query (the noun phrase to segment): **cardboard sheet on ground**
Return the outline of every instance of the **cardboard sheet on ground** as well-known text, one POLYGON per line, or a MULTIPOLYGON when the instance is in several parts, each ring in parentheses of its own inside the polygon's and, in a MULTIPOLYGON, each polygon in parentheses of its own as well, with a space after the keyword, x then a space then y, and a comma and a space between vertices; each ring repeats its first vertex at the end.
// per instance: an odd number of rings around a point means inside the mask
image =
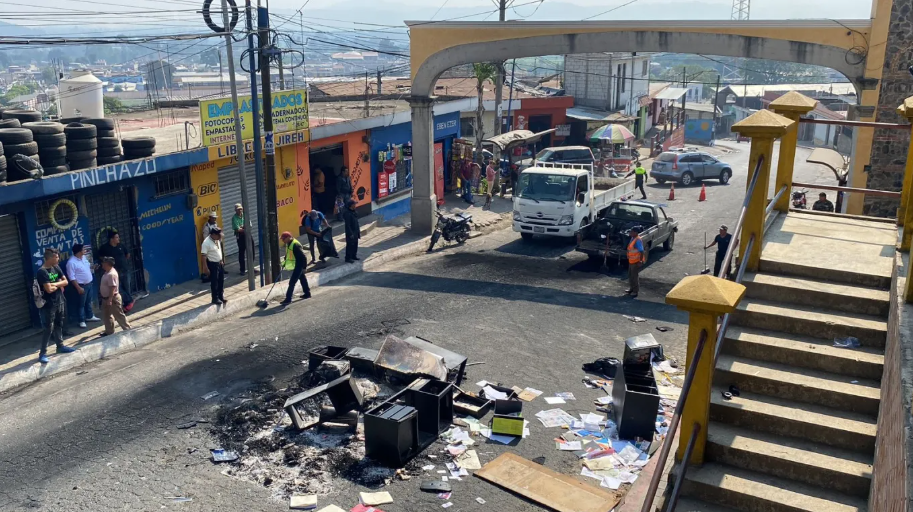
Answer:
POLYGON ((318 499, 316 495, 293 495, 290 499, 289 508, 292 509, 307 510, 316 508, 318 499))
POLYGON ((557 473, 545 467, 511 453, 504 453, 475 473, 476 476, 520 495, 553 510, 560 512, 610 512, 619 501, 614 494, 592 486, 568 476, 557 473))

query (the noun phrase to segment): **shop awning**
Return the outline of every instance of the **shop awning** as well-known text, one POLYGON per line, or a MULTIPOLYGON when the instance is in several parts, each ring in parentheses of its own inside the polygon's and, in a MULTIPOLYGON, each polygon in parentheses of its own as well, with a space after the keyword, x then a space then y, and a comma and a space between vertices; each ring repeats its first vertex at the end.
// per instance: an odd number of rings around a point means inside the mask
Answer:
POLYGON ((688 92, 688 88, 678 88, 668 87, 657 94, 652 98, 659 100, 670 100, 674 101, 679 99, 683 96, 688 92))
POLYGON ((528 130, 515 130, 490 138, 483 141, 496 145, 502 151, 518 146, 530 144, 537 142, 544 136, 552 133, 556 131, 554 128, 540 132, 534 133, 528 130))
POLYGON ((566 116, 579 121, 608 123, 617 122, 623 123, 635 120, 637 117, 626 115, 620 112, 612 112, 601 110, 579 107, 566 108, 566 116))

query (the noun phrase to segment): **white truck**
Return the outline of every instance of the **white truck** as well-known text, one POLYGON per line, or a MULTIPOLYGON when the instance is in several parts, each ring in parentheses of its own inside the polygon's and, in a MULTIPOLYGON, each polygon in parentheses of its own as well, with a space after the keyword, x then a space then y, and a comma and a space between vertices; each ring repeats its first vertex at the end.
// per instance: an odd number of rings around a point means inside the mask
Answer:
POLYGON ((633 180, 629 180, 606 190, 596 190, 593 164, 572 164, 536 162, 534 166, 526 169, 520 174, 519 183, 514 186, 513 207, 513 230, 520 233, 523 240, 530 240, 536 235, 563 237, 574 237, 583 228, 589 225, 614 201, 630 197, 635 189, 633 180))

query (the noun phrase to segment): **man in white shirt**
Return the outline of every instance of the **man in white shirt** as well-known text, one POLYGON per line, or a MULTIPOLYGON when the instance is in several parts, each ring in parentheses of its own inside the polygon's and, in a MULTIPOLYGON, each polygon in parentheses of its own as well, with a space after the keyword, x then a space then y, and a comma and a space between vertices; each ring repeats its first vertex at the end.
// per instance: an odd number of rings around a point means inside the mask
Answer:
POLYGON ((201 254, 206 261, 207 267, 209 271, 212 299, 213 304, 220 305, 227 302, 224 296, 224 261, 221 241, 222 233, 221 229, 217 226, 210 227, 209 236, 203 240, 201 247, 201 254))
POLYGON ((86 328, 86 322, 96 322, 102 320, 95 316, 92 306, 93 298, 93 274, 88 260, 86 257, 86 247, 82 244, 74 244, 72 251, 72 256, 67 260, 66 267, 66 273, 68 280, 74 287, 78 293, 78 307, 79 327, 86 328))

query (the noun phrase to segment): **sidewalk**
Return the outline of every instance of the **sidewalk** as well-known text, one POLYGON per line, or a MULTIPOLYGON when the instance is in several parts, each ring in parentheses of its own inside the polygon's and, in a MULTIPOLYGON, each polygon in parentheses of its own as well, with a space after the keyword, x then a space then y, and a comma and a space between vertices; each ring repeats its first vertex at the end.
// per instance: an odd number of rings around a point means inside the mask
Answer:
MULTIPOLYGON (((50 364, 42 365, 37 362, 37 353, 41 338, 41 329, 31 329, 0 339, 0 393, 21 385, 127 350, 141 347, 160 339, 216 321, 220 318, 256 307, 256 302, 266 296, 270 287, 262 287, 252 292, 248 290, 247 278, 239 275, 237 259, 226 265, 225 295, 229 302, 221 306, 212 305, 209 284, 197 280, 180 284, 138 300, 128 319, 134 329, 125 333, 116 326, 116 334, 99 338, 105 327, 100 323, 89 323, 87 329, 79 329, 74 322, 69 322, 70 336, 65 337, 65 345, 80 349, 71 354, 57 356, 49 347, 50 364)), ((306 276, 312 289, 363 270, 369 270, 393 260, 421 253, 427 250, 429 238, 410 233, 409 215, 405 215, 380 226, 373 222, 363 225, 358 254, 362 261, 347 265, 342 259, 331 258, 324 264, 309 265, 306 276)), ((442 210, 448 213, 465 212, 473 215, 475 235, 506 227, 512 207, 509 199, 494 199, 492 211, 481 209, 484 198, 474 207, 453 196, 449 196, 442 210)), ((269 298, 275 304, 283 298, 287 287, 280 282, 269 298)), ((343 234, 335 238, 337 248, 342 254, 345 244, 343 234)), ((442 240, 435 250, 448 244, 442 240)), ((307 237, 303 236, 303 243, 307 246, 307 237)), ((288 279, 288 271, 282 277, 288 279)))

